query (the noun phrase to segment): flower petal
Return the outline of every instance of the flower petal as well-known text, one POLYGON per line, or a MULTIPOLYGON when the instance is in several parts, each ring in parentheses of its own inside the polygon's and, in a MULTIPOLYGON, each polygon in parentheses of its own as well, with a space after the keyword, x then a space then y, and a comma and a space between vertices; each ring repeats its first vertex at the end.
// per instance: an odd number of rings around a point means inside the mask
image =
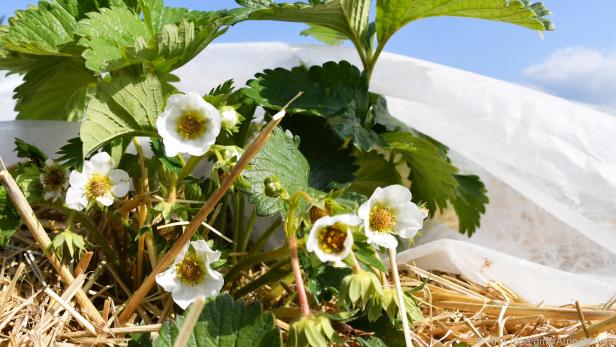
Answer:
POLYGON ((199 296, 203 295, 202 290, 200 286, 196 286, 186 285, 180 283, 178 286, 174 287, 172 293, 172 297, 175 303, 183 309, 185 309, 199 296))
POLYGON ((67 192, 66 197, 66 205, 70 208, 75 210, 80 211, 86 208, 88 203, 87 198, 83 189, 76 188, 74 187, 70 187, 67 192))
POLYGON ((366 229, 365 232, 368 239, 368 243, 375 244, 382 247, 389 248, 396 248, 398 243, 396 239, 392 234, 388 233, 384 233, 374 232, 370 230, 366 229))
POLYGON ((406 238, 410 238, 414 237, 417 232, 423 227, 424 214, 422 210, 413 203, 408 203, 404 206, 399 208, 399 211, 397 217, 397 222, 396 229, 401 237, 406 238))
POLYGON ((84 171, 88 176, 95 173, 103 175, 108 175, 115 165, 115 163, 108 153, 104 152, 100 152, 92 156, 89 161, 84 162, 84 171))
POLYGON ((156 280, 157 284, 161 286, 166 292, 172 292, 176 286, 180 285, 177 280, 177 276, 174 264, 169 269, 156 275, 156 280))
POLYGON ((123 170, 119 169, 115 169, 110 172, 109 177, 111 181, 112 185, 111 189, 113 194, 117 197, 121 197, 125 196, 128 192, 130 187, 130 178, 127 172, 123 170))
POLYGON ((77 171, 72 171, 69 177, 69 182, 71 187, 76 188, 82 188, 86 185, 88 180, 87 175, 84 174, 77 171))
POLYGON ((206 297, 210 297, 215 296, 219 294, 224 285, 224 279, 221 273, 217 271, 213 270, 207 265, 207 273, 205 278, 203 282, 198 285, 200 287, 201 295, 204 295, 206 297))
POLYGON ((105 206, 109 206, 113 205, 114 201, 114 197, 112 194, 108 193, 109 194, 105 194, 96 198, 96 201, 100 203, 105 206))

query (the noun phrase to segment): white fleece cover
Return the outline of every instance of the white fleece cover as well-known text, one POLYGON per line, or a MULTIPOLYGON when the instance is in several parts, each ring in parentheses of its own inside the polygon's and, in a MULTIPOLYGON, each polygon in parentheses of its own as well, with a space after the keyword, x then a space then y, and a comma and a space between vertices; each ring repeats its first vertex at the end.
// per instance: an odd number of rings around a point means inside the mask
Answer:
MULTIPOLYGON (((491 280, 502 282, 531 303, 568 304, 578 300, 586 305, 604 303, 616 294, 616 118, 586 106, 498 80, 432 63, 394 54, 383 54, 373 75, 372 90, 387 96, 391 112, 396 118, 444 143, 452 149, 454 160, 464 171, 479 174, 488 187, 490 201, 479 230, 469 239, 437 219, 427 223, 415 247, 399 254, 399 262, 415 261, 423 269, 454 272, 481 283, 491 280)), ((205 93, 216 85, 232 77, 238 86, 263 69, 279 67, 289 68, 301 63, 312 65, 331 60, 347 60, 359 65, 354 50, 345 47, 299 46, 276 43, 252 43, 248 44, 213 44, 189 64, 177 71, 182 81, 178 84, 179 90, 205 93)), ((76 135, 79 125, 54 122, 0 122, 0 154, 10 163, 14 163, 13 138, 17 136, 40 146, 49 153, 54 153, 66 139, 76 135)), ((0 78, 0 120, 13 120, 11 91, 19 81, 18 76, 0 78)))

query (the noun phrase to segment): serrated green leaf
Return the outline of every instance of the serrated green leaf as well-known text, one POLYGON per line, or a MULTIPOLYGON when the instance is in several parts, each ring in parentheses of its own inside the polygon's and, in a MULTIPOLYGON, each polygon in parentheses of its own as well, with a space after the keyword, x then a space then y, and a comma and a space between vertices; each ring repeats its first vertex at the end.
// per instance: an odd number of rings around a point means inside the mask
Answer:
POLYGON ((276 3, 272 0, 236 0, 236 4, 237 3, 242 6, 256 8, 266 8, 276 3))
POLYGON ((401 184, 401 178, 399 173, 394 164, 391 163, 384 158, 384 156, 373 151, 362 154, 357 160, 356 164, 359 168, 355 173, 355 178, 351 183, 349 190, 355 192, 368 196, 372 195, 372 194, 377 187, 383 187, 395 184, 401 184))
POLYGON ((0 247, 4 247, 6 245, 21 223, 20 217, 17 211, 9 199, 8 195, 4 186, 0 185, 0 247))
POLYGON ((351 40, 358 46, 364 45, 366 32, 368 28, 368 19, 371 1, 369 0, 331 0, 333 1, 321 2, 314 1, 310 4, 299 3, 291 4, 278 4, 260 1, 246 1, 247 6, 252 6, 253 11, 249 14, 248 18, 254 20, 272 20, 305 23, 313 26, 330 29, 351 40))
POLYGON ((447 207, 447 201, 451 199, 455 196, 458 183, 454 176, 458 169, 451 164, 446 156, 429 140, 425 138, 409 132, 393 132, 384 135, 390 145, 390 149, 395 153, 399 153, 411 169, 409 177, 411 184, 411 190, 414 202, 424 202, 429 210, 432 216, 438 208, 443 209, 447 207))
POLYGON ((22 165, 14 172, 15 180, 19 187, 22 191, 29 203, 33 203, 37 202, 41 200, 42 188, 43 188, 40 182, 40 178, 41 172, 37 166, 32 164, 27 165, 22 165))
POLYGON ((376 27, 379 43, 383 46, 393 34, 408 23, 419 19, 440 16, 454 16, 475 18, 510 23, 539 31, 554 30, 550 21, 542 16, 549 15, 549 11, 540 3, 531 4, 528 0, 377 0, 376 17, 376 27))
POLYGON ((14 151, 19 159, 20 158, 28 159, 37 165, 37 166, 42 167, 46 161, 47 157, 39 148, 31 144, 27 143, 21 139, 15 137, 15 143, 16 147, 14 151))
POLYGON ((364 126, 368 113, 370 100, 367 81, 358 68, 345 61, 337 62, 328 62, 321 66, 313 66, 309 68, 299 66, 289 70, 279 68, 272 70, 266 70, 256 75, 256 79, 249 81, 249 87, 242 90, 243 93, 265 107, 278 109, 284 106, 287 101, 302 91, 304 94, 292 104, 289 113, 301 113, 321 116, 327 119, 329 125, 341 139, 346 140, 352 137, 355 145, 363 150, 368 150, 374 146, 379 146, 384 144, 379 135, 369 128, 364 126))
MULTIPOLYGON (((276 328, 273 313, 264 313, 259 302, 254 302, 248 305, 241 300, 235 301, 227 294, 222 294, 207 301, 191 335, 188 340, 187 347, 227 347, 244 346, 277 347, 283 346, 279 330, 276 328)), ((175 340, 184 321, 184 316, 178 316, 175 322, 167 321, 160 330, 159 336, 154 343, 154 347, 172 347, 175 340)))
POLYGON ((62 146, 56 154, 60 156, 57 159, 58 162, 62 163, 63 166, 69 168, 74 168, 80 170, 83 164, 83 143, 79 137, 75 137, 68 140, 66 144, 62 146))
POLYGON ((211 42, 226 31, 226 28, 221 28, 223 22, 221 18, 213 18, 210 22, 200 24, 197 29, 194 22, 183 21, 178 24, 170 24, 164 25, 157 37, 158 46, 157 57, 148 57, 153 63, 157 71, 161 73, 167 73, 182 66, 188 62, 201 52, 211 42))
POLYGON ((389 111, 386 98, 384 96, 374 93, 370 93, 371 104, 370 115, 372 118, 372 122, 383 127, 388 131, 398 131, 408 129, 406 125, 392 116, 389 111))
POLYGON ((86 61, 86 67, 97 73, 115 70, 140 62, 126 54, 128 49, 147 45, 148 41, 152 38, 152 34, 138 15, 126 7, 112 7, 110 8, 101 8, 99 12, 92 12, 87 14, 88 18, 80 21, 75 34, 82 36, 78 43, 86 48, 82 54, 86 61))
POLYGON ((310 166, 308 162, 298 148, 299 144, 297 140, 287 133, 276 127, 268 141, 252 161, 249 167, 244 171, 243 175, 249 184, 248 193, 250 197, 250 202, 256 205, 258 215, 262 216, 271 215, 285 209, 284 201, 279 198, 268 197, 265 193, 264 179, 274 176, 277 177, 281 184, 288 192, 290 196, 299 191, 306 191, 308 187, 310 166))
POLYGON ((184 21, 194 22, 198 25, 204 24, 222 16, 226 12, 222 11, 203 11, 191 10, 186 8, 176 7, 170 7, 164 6, 163 0, 141 0, 140 3, 147 23, 151 21, 153 33, 157 33, 161 31, 164 26, 168 24, 178 24, 184 21))
POLYGON ((375 268, 383 272, 387 272, 386 268, 379 256, 376 252, 373 247, 366 242, 362 242, 356 241, 354 245, 358 248, 355 252, 355 256, 357 257, 357 260, 364 264, 375 268))
POLYGON ((88 86, 96 81, 91 71, 84 68, 82 60, 63 57, 47 57, 38 59, 24 76, 24 82, 16 88, 14 97, 17 101, 15 109, 18 113, 18 119, 49 119, 73 121, 82 119, 87 101, 88 86))
POLYGON ((73 34, 77 24, 75 18, 62 6, 55 1, 40 1, 38 6, 34 6, 24 10, 18 10, 15 14, 9 21, 9 26, 5 34, 0 36, 0 45, 5 49, 18 52, 35 55, 55 55, 59 56, 71 54, 62 51, 62 46, 73 41, 73 34))
POLYGON ((354 164, 355 159, 351 153, 351 148, 343 148, 343 142, 336 138, 335 134, 326 125, 324 120, 317 117, 296 115, 291 117, 286 118, 283 122, 282 127, 289 130, 295 135, 300 137, 299 149, 307 160, 310 168, 309 185, 313 188, 324 191, 331 189, 338 185, 342 185, 351 182, 354 178, 354 173, 358 167, 354 164))
POLYGON ((137 78, 126 75, 120 75, 113 78, 111 82, 104 82, 99 84, 96 94, 89 103, 86 110, 86 117, 81 127, 80 137, 83 142, 83 152, 86 156, 90 154, 96 149, 112 140, 122 136, 156 136, 155 123, 158 116, 162 111, 163 100, 161 84, 157 77, 151 74, 147 74, 141 78, 137 78))
POLYGON ((489 201, 485 186, 478 176, 470 175, 456 175, 454 176, 458 183, 456 191, 456 196, 451 202, 457 214, 459 226, 458 227, 460 233, 467 233, 469 238, 480 225, 481 214, 485 213, 485 207, 489 201))

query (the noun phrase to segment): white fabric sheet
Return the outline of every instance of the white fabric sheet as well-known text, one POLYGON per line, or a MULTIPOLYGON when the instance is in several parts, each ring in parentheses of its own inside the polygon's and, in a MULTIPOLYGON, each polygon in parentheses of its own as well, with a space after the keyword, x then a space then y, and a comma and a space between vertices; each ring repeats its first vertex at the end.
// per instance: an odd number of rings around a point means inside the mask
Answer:
MULTIPOLYGON (((565 305, 577 299, 586 304, 604 303, 616 294, 616 118, 591 108, 516 85, 432 63, 393 54, 383 54, 373 76, 372 90, 387 96, 392 114, 405 123, 437 139, 451 148, 454 161, 466 171, 479 174, 487 185, 491 202, 477 232, 469 239, 437 219, 428 223, 415 247, 400 254, 400 262, 415 261, 424 269, 456 272, 481 284, 491 279, 505 284, 529 301, 565 305)), ((274 43, 253 43, 249 44, 215 44, 178 72, 182 80, 177 86, 184 91, 194 90, 202 93, 233 76, 239 86, 263 69, 294 66, 302 62, 310 65, 345 59, 359 65, 354 51, 344 47, 296 46, 274 43)), ((12 138, 19 135, 49 151, 55 151, 64 139, 77 134, 76 124, 19 122, 15 123, 0 123, 0 154, 10 162, 14 160, 12 138)), ((0 105, 7 104, 8 91, 19 79, 12 78, 0 80, 0 105)), ((13 113, 3 110, 4 119, 13 113)))

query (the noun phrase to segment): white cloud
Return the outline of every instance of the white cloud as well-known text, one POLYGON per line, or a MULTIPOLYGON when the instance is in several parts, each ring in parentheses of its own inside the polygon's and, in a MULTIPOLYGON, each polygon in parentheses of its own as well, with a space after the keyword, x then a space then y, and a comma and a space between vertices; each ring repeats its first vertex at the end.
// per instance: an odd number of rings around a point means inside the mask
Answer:
POLYGON ((526 83, 542 90, 565 98, 582 102, 616 113, 616 51, 602 51, 579 47, 570 47, 555 51, 545 62, 525 68, 522 73, 526 83))

